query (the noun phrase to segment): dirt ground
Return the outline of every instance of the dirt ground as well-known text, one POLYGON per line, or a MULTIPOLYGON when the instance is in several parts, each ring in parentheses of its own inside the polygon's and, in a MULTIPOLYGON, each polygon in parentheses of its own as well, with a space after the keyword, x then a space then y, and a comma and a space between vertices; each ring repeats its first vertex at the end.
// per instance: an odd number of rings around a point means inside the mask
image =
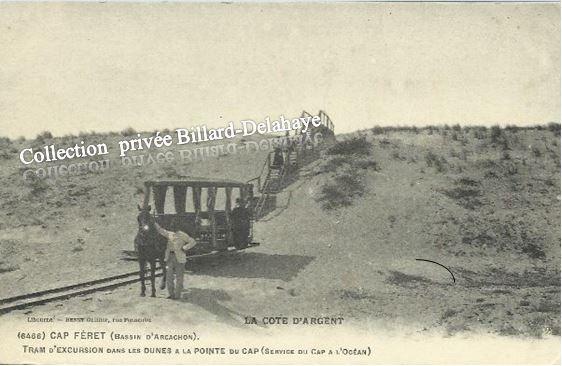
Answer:
MULTIPOLYGON (((184 298, 175 302, 167 299, 164 290, 155 299, 139 297, 138 284, 3 315, 12 318, 43 315, 150 316, 156 321, 186 322, 193 325, 215 323, 242 329, 244 316, 342 316, 346 324, 361 329, 384 329, 387 333, 416 334, 435 331, 443 335, 486 333, 508 337, 543 337, 560 334, 560 136, 547 129, 502 130, 502 141, 491 141, 489 129, 482 138, 473 130, 440 129, 433 130, 381 131, 361 131, 338 139, 365 138, 370 145, 369 158, 377 163, 360 168, 352 166, 353 155, 339 162, 336 167, 326 165, 335 157, 326 155, 302 169, 297 180, 277 196, 277 208, 255 224, 255 239, 261 246, 227 256, 189 261, 184 298), (363 190, 353 196, 350 205, 326 210, 321 198, 323 187, 351 165, 363 190), (452 271, 456 282, 445 268, 418 258, 440 262, 452 271)), ((0 161, 0 193, 2 209, 0 215, 0 292, 6 297, 137 269, 136 263, 122 260, 122 250, 130 250, 136 229, 137 187, 151 177, 178 177, 186 174, 247 180, 259 175, 267 150, 218 155, 199 160, 129 167, 118 166, 108 171, 24 183, 15 152, 0 161)), ((19 143, 11 142, 11 150, 18 151, 19 143)))

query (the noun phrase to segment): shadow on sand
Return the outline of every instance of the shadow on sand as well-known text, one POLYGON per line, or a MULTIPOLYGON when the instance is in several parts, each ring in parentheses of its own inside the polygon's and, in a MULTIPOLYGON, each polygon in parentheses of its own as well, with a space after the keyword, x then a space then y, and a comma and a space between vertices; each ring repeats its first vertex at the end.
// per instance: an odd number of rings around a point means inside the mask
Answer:
POLYGON ((289 281, 310 263, 315 258, 310 256, 291 255, 269 254, 250 252, 238 252, 233 254, 217 257, 213 257, 188 259, 186 270, 192 271, 196 275, 206 275, 216 277, 247 278, 254 278, 277 279, 285 281, 289 281))
POLYGON ((212 314, 217 316, 218 320, 232 326, 239 327, 243 327, 244 321, 244 315, 230 309, 222 304, 220 303, 222 302, 231 300, 231 296, 224 290, 203 289, 197 288, 191 288, 183 293, 180 301, 192 304, 200 307, 212 314))

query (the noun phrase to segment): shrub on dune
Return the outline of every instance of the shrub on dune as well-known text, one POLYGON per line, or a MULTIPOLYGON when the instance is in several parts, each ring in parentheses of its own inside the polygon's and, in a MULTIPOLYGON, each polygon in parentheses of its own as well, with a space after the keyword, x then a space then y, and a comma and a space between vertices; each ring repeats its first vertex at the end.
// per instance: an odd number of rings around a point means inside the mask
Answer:
POLYGON ((553 123, 549 123, 547 127, 551 132, 557 136, 560 136, 561 129, 561 125, 560 123, 556 123, 552 122, 553 123))
POLYGON ((322 187, 320 195, 317 200, 322 203, 322 208, 330 210, 350 206, 353 202, 354 197, 363 195, 365 191, 365 186, 359 173, 355 170, 351 170, 351 169, 336 175, 332 182, 326 184, 322 187))
POLYGON ((371 143, 367 141, 363 135, 362 137, 356 137, 346 140, 338 142, 331 147, 327 150, 327 154, 332 155, 369 155, 371 152, 371 143))

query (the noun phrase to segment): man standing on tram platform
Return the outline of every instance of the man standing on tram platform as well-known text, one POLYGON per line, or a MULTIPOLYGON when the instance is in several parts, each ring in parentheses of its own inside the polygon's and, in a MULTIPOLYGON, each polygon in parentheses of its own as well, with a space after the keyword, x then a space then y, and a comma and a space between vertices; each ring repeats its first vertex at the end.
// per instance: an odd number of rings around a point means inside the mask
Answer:
POLYGON ((246 202, 241 198, 236 198, 236 207, 232 211, 231 215, 232 219, 232 229, 234 244, 236 248, 243 248, 247 247, 248 243, 248 239, 250 234, 250 212, 246 206, 246 202))

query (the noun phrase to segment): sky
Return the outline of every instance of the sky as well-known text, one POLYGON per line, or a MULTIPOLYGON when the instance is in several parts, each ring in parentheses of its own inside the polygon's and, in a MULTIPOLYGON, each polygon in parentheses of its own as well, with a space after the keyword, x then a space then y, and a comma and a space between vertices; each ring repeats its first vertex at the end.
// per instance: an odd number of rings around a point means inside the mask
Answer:
POLYGON ((76 134, 82 131, 120 131, 129 126, 141 132, 205 124, 209 127, 225 127, 229 121, 300 116, 303 109, 313 114, 322 108, 336 124, 336 132, 347 132, 379 125, 478 124, 536 124, 560 121, 560 5, 556 3, 464 3, 243 4, 119 3, 0 3, 0 135, 33 137, 46 129, 55 135, 76 134))

